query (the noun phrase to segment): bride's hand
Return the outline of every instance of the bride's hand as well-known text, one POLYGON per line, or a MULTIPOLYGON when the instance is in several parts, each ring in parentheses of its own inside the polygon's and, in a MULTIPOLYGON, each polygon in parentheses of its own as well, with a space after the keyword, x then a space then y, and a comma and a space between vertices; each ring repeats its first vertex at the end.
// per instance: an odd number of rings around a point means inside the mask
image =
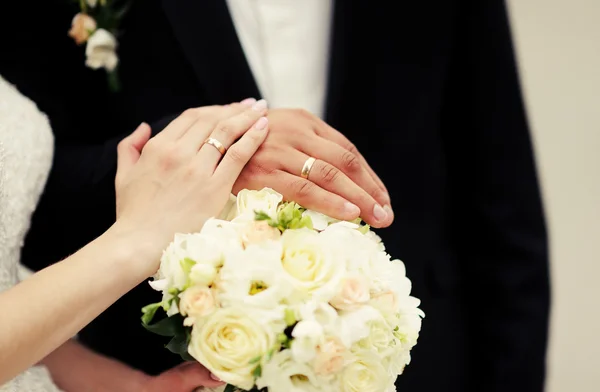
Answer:
POLYGON ((206 219, 218 215, 224 207, 234 184, 245 165, 265 139, 268 131, 267 109, 265 101, 259 101, 250 107, 239 104, 189 109, 172 122, 158 135, 146 143, 138 160, 134 152, 148 139, 149 129, 143 126, 120 144, 117 176, 116 180, 117 222, 119 233, 135 233, 137 238, 144 238, 145 244, 152 244, 151 249, 158 254, 172 239, 175 232, 191 232, 199 230, 206 219), (222 144, 224 151, 204 141, 211 137, 222 144))

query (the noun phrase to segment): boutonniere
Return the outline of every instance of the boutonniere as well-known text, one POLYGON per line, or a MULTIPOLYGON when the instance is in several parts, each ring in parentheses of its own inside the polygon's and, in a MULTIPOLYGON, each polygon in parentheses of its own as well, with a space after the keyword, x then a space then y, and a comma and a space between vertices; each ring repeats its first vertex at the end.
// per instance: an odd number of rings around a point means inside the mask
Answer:
POLYGON ((117 71, 118 61, 117 48, 118 44, 117 39, 120 22, 129 8, 131 1, 109 0, 76 0, 81 10, 73 19, 71 28, 68 34, 79 45, 86 45, 86 66, 94 70, 104 69, 107 73, 110 88, 114 91, 118 91, 120 87, 117 71))

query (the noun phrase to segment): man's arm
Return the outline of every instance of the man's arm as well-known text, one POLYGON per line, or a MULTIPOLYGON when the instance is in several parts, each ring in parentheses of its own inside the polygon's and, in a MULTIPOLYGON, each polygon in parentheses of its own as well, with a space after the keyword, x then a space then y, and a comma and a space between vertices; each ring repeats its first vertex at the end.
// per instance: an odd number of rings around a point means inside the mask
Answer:
POLYGON ((466 0, 457 20, 445 108, 444 129, 454 217, 454 241, 459 245, 459 259, 465 275, 464 293, 469 305, 472 344, 474 349, 472 368, 476 390, 487 391, 539 392, 543 391, 550 295, 547 235, 532 146, 519 84, 506 7, 503 0, 466 0))

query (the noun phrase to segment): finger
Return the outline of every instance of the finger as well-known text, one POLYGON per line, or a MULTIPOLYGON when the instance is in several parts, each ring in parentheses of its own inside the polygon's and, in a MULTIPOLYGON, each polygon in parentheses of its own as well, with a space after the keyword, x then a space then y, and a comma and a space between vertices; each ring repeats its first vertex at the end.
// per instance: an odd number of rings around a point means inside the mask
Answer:
MULTIPOLYGON (((357 156, 333 142, 318 136, 318 142, 312 143, 310 151, 303 151, 306 155, 310 153, 314 158, 318 159, 313 168, 310 179, 322 187, 345 198, 359 207, 362 213, 361 217, 368 223, 375 227, 387 227, 393 222, 393 215, 388 213, 383 207, 389 203, 387 194, 378 186, 361 162, 357 156), (340 176, 343 172, 344 176, 340 176)), ((297 169, 298 163, 293 162, 297 169)), ((302 158, 306 160, 307 156, 302 158)))
POLYGON ((349 202, 342 197, 336 194, 323 189, 314 183, 308 180, 281 170, 277 170, 260 178, 260 187, 266 186, 271 188, 282 194, 285 200, 296 202, 306 208, 317 211, 336 219, 349 221, 358 218, 360 214, 360 209, 355 205, 349 202))
POLYGON ((197 363, 187 363, 175 369, 181 381, 177 383, 181 388, 182 392, 192 391, 199 387, 206 387, 213 388, 221 386, 225 383, 224 382, 215 380, 211 375, 210 371, 203 366, 197 363))
MULTIPOLYGON (((381 205, 367 192, 353 181, 340 170, 331 164, 317 158, 311 166, 307 179, 323 189, 340 196, 357 207, 360 211, 363 220, 374 227, 383 227, 389 224, 389 218, 381 205)), ((295 151, 288 154, 285 160, 282 160, 282 164, 285 170, 292 174, 300 174, 305 164, 310 157, 302 152, 295 151)), ((318 207, 318 212, 324 212, 318 207)))
POLYGON ((267 113, 267 105, 266 101, 262 100, 257 102, 250 108, 237 115, 228 118, 219 122, 214 128, 210 135, 197 133, 191 128, 189 132, 188 143, 196 143, 202 157, 202 164, 215 170, 219 161, 224 154, 226 150, 230 147, 252 127, 257 128, 260 130, 267 127, 268 121, 266 117, 262 117, 267 113), (208 138, 212 139, 213 144, 203 143, 208 138))
POLYGON ((355 155, 363 166, 371 176, 384 195, 383 200, 379 198, 375 198, 384 205, 389 205, 391 204, 388 190, 387 189, 384 184, 371 167, 363 156, 358 150, 345 136, 335 129, 333 128, 323 121, 319 120, 319 126, 317 126, 315 130, 318 135, 335 143, 355 155))
POLYGON ((239 112, 252 105, 255 99, 249 98, 239 103, 235 103, 225 106, 214 105, 187 109, 174 120, 158 135, 154 138, 156 142, 161 143, 178 140, 199 118, 209 119, 215 122, 239 112))
MULTIPOLYGON (((231 189, 245 166, 266 139, 268 132, 268 121, 265 117, 261 117, 259 121, 232 146, 231 146, 218 165, 213 175, 223 181, 223 184, 231 189)), ((218 157, 215 161, 218 162, 218 157)))
POLYGON ((117 163, 117 178, 120 178, 128 172, 139 159, 142 150, 144 146, 148 141, 151 135, 151 128, 147 123, 143 123, 138 126, 134 132, 120 142, 117 147, 118 160, 117 163))

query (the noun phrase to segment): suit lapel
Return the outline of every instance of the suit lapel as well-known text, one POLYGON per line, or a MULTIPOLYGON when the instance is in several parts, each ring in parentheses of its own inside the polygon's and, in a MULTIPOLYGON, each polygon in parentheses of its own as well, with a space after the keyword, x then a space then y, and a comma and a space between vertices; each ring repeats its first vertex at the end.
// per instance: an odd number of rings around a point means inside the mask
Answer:
POLYGON ((347 81, 349 61, 349 46, 350 38, 351 6, 352 2, 344 0, 335 0, 334 7, 331 36, 328 75, 328 82, 325 107, 325 120, 334 126, 343 115, 340 102, 343 96, 343 88, 347 81))
POLYGON ((226 104, 246 98, 259 96, 259 91, 248 64, 237 36, 226 2, 222 0, 162 0, 163 7, 170 22, 173 30, 186 56, 190 62, 201 86, 205 89, 207 98, 213 104, 226 104))

